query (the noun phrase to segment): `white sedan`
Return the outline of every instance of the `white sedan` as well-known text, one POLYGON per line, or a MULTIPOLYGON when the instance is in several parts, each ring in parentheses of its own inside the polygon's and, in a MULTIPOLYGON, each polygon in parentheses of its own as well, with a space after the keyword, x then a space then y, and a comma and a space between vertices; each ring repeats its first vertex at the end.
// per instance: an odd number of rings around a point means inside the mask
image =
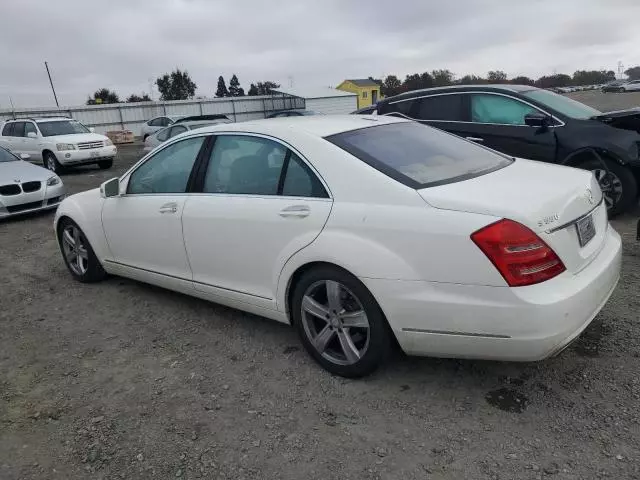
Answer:
POLYGON ((284 118, 215 126, 183 133, 144 157, 120 178, 109 180, 99 188, 68 197, 58 209, 54 227, 68 269, 75 278, 85 282, 101 280, 108 273, 147 282, 294 325, 309 353, 328 371, 345 376, 362 376, 376 369, 395 342, 408 354, 522 361, 540 360, 560 352, 585 329, 609 298, 619 279, 622 240, 609 224, 600 189, 591 172, 507 157, 439 130, 397 118, 366 116, 316 116, 284 118))
POLYGON ((23 160, 29 156, 23 153, 21 158, 0 146, 0 219, 21 214, 43 210, 55 209, 65 196, 65 188, 60 178, 54 173, 46 169, 23 160))

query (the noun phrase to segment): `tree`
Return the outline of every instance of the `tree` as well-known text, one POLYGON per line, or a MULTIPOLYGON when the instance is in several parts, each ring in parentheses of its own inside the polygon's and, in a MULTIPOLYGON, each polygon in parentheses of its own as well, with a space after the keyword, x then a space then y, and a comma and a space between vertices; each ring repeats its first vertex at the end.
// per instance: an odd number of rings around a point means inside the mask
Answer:
POLYGON ((397 76, 393 75, 388 75, 384 80, 381 86, 381 95, 387 97, 396 95, 402 92, 402 83, 397 76))
POLYGON ((420 74, 411 74, 406 76, 404 82, 403 80, 402 89, 404 91, 410 91, 420 89, 422 88, 421 78, 420 74))
POLYGON ((161 100, 186 100, 194 97, 197 86, 191 79, 187 71, 181 71, 179 68, 174 71, 157 78, 156 84, 161 95, 161 100))
POLYGON ((453 82, 453 78, 454 76, 452 72, 448 70, 435 70, 430 73, 433 79, 433 86, 438 87, 451 85, 453 82))
POLYGON ((521 85, 528 85, 532 86, 536 83, 535 82, 534 80, 526 76, 518 76, 514 78, 513 78, 510 83, 521 85))
POLYGON ((486 84, 487 80, 481 77, 475 75, 471 75, 467 74, 460 78, 457 82, 458 84, 463 85, 473 85, 486 84))
POLYGON ((127 103, 144 102, 151 101, 151 99, 148 94, 143 93, 140 97, 136 94, 131 94, 127 99, 127 103))
MULTIPOLYGON (((603 70, 599 71, 595 70, 589 71, 579 70, 573 73, 573 85, 592 85, 605 83, 609 81, 608 72, 603 70)), ((613 78, 615 79, 615 73, 613 78)))
POLYGON ((573 82, 571 77, 565 74, 553 74, 555 75, 545 76, 541 77, 535 81, 535 86, 542 88, 555 88, 568 86, 572 84, 573 82))
POLYGON ((226 85, 224 78, 221 76, 219 76, 217 85, 217 89, 215 95, 217 97, 225 97, 229 96, 229 92, 226 85))
POLYGON ((245 90, 240 87, 240 83, 235 73, 233 75, 230 81, 229 86, 228 93, 229 91, 229 96, 233 96, 235 97, 240 96, 244 96, 245 95, 244 91, 245 90))
POLYGON ((120 103, 118 95, 114 92, 106 88, 102 88, 93 93, 93 98, 89 97, 86 103, 87 105, 106 104, 120 103))
POLYGON ((498 70, 496 71, 489 71, 487 77, 488 82, 496 84, 505 83, 507 82, 507 74, 502 71, 498 70))
POLYGON ((254 84, 252 83, 249 90, 248 95, 256 96, 257 95, 271 95, 274 89, 280 88, 280 84, 278 84, 272 81, 266 81, 262 82, 257 82, 254 84))
MULTIPOLYGON (((624 71, 624 73, 628 76, 630 80, 635 80, 640 79, 640 66, 635 66, 624 71)), ((614 74, 614 79, 615 77, 615 72, 614 74)))

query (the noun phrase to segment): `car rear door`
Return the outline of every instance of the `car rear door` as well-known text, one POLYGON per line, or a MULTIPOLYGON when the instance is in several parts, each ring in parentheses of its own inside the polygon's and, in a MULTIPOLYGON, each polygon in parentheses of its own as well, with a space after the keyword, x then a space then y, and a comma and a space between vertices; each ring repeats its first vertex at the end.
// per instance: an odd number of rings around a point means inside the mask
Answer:
POLYGON ((209 157, 203 165, 196 191, 187 201, 182 218, 185 246, 192 269, 195 288, 214 296, 222 296, 269 309, 276 309, 277 280, 284 264, 293 254, 312 242, 322 230, 329 215, 332 203, 327 191, 317 174, 299 154, 280 142, 260 135, 230 133, 216 135, 209 157))
POLYGON ((14 122, 10 133, 9 142, 9 149, 14 153, 18 155, 25 153, 25 154, 29 154, 25 140, 25 121, 18 121, 14 122))
POLYGON ((12 135, 14 124, 16 122, 9 122, 4 124, 2 131, 2 135, 0 137, 0 145, 11 151, 12 151, 13 136, 12 135))

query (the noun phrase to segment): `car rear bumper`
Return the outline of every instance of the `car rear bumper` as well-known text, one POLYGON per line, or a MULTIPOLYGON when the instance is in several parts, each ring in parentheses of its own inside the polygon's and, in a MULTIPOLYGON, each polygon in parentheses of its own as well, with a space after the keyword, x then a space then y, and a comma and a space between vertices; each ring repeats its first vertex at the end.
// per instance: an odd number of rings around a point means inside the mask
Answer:
POLYGON ((44 210, 54 209, 61 203, 65 196, 65 186, 61 183, 57 185, 47 187, 43 190, 36 192, 28 193, 24 193, 14 196, 0 196, 0 219, 22 214, 44 210))
POLYGON ((614 228, 608 227, 604 247, 596 258, 584 269, 575 275, 562 275, 546 282, 532 286, 515 288, 465 285, 433 282, 362 279, 379 302, 400 345, 406 353, 416 355, 522 361, 540 360, 558 353, 584 330, 607 302, 619 280, 621 261, 621 240, 614 228))
POLYGON ((82 150, 62 151, 56 152, 56 157, 61 165, 74 165, 91 163, 95 163, 99 161, 113 159, 117 153, 117 148, 114 146, 108 146, 99 148, 82 150))

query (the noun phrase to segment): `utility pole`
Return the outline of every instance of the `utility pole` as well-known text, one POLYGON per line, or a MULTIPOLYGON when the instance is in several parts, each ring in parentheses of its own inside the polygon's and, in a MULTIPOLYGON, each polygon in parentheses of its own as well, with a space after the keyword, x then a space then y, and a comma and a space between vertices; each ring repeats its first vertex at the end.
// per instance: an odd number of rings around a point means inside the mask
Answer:
POLYGON ((51 86, 56 104, 56 105, 59 109, 59 105, 57 97, 55 90, 50 73, 48 65, 48 64, 46 61, 44 62, 48 76, 51 86))

